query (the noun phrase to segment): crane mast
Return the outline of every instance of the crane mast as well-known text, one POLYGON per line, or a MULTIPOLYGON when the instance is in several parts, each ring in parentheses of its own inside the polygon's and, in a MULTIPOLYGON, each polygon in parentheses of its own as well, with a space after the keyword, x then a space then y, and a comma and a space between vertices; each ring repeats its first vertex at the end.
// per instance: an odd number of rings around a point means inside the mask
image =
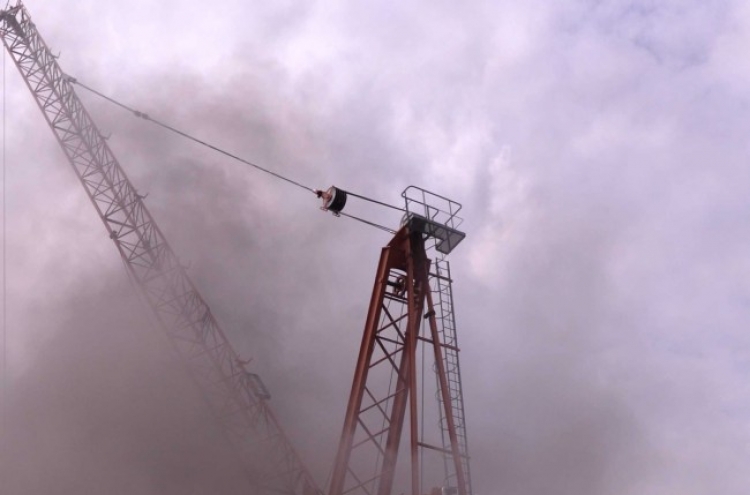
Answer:
POLYGON ((314 481, 287 438, 267 402, 268 396, 257 375, 248 372, 203 298, 197 290, 138 194, 73 89, 70 78, 66 76, 39 34, 24 6, 20 3, 0 12, 0 36, 6 49, 22 76, 104 225, 107 233, 123 259, 130 275, 142 292, 173 347, 182 359, 224 432, 240 456, 257 493, 304 495, 319 493, 314 481))
POLYGON ((403 194, 406 214, 401 228, 381 253, 336 459, 331 479, 330 494, 390 495, 396 486, 411 485, 411 495, 422 495, 429 489, 431 495, 471 495, 468 450, 459 367, 449 263, 444 259, 466 235, 457 229, 461 221, 457 214, 461 207, 458 203, 412 185, 403 194), (425 406, 419 395, 424 393, 424 369, 419 370, 420 360, 424 363, 426 354, 432 354, 436 379, 437 417, 433 417, 440 430, 430 439, 425 431, 425 406), (399 469, 398 456, 408 450, 407 470, 399 469), (426 252, 433 247, 441 259, 433 264, 426 252), (429 467, 425 453, 437 454, 438 460, 429 467), (406 423, 409 431, 407 446, 401 444, 406 423), (435 464, 442 464, 442 469, 435 469, 435 464))

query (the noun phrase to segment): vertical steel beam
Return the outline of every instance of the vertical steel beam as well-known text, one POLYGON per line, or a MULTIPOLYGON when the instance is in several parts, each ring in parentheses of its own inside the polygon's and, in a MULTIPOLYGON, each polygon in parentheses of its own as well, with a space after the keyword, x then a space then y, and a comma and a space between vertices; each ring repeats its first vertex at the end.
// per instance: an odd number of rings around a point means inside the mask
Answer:
POLYGON ((376 333, 380 314, 380 310, 388 284, 388 274, 394 262, 395 253, 392 247, 384 247, 381 253, 375 284, 370 303, 364 331, 344 421, 343 430, 333 471, 330 492, 340 494, 344 492, 344 484, 353 447, 353 439, 358 426, 358 418, 365 393, 365 386, 370 368, 369 364, 376 345, 376 333))

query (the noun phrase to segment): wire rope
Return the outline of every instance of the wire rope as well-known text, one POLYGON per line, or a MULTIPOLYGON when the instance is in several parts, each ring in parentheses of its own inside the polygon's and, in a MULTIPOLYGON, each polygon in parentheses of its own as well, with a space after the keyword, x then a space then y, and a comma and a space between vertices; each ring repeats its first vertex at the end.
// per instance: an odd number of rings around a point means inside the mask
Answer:
POLYGON ((226 156, 293 185, 317 195, 317 190, 290 178, 284 176, 236 155, 165 123, 151 117, 147 114, 122 103, 82 83, 75 78, 67 76, 69 81, 106 100, 130 112, 137 117, 143 119, 201 145, 209 148, 226 156))
MULTIPOLYGON (((76 78, 66 75, 68 81, 113 104, 131 113, 136 117, 150 122, 171 132, 226 156, 274 177, 312 193, 320 197, 321 191, 306 185, 234 154, 194 136, 173 126, 151 117, 146 113, 140 111, 81 82, 76 78)), ((390 209, 406 213, 405 209, 346 190, 346 194, 390 209)), ((336 216, 344 216, 392 234, 397 231, 384 226, 347 213, 337 212, 336 216)))
POLYGON ((347 217, 360 222, 374 227, 389 233, 394 234, 397 232, 394 230, 389 228, 371 221, 366 220, 362 218, 342 212, 338 212, 337 215, 339 215, 347 217))
POLYGON ((383 206, 389 208, 406 213, 406 209, 394 206, 374 199, 351 192, 347 190, 347 194, 354 197, 383 206))

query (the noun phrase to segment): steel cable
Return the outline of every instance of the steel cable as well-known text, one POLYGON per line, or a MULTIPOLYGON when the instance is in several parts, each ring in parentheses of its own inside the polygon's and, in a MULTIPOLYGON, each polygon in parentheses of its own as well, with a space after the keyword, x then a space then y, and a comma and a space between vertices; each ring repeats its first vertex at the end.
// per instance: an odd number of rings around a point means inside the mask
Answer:
POLYGON ((130 107, 82 83, 73 77, 67 76, 69 81, 106 100, 132 113, 137 117, 151 122, 163 128, 190 140, 220 153, 235 160, 294 185, 307 191, 317 194, 317 190, 261 166, 193 136, 187 133, 151 117, 147 114, 130 107))
MULTIPOLYGON (((151 117, 147 114, 136 109, 100 92, 68 75, 67 80, 71 83, 76 85, 109 102, 131 113, 137 117, 150 122, 196 143, 211 149, 237 161, 312 193, 319 197, 321 191, 303 184, 259 165, 236 155, 165 123, 151 117)), ((347 213, 339 212, 335 215, 342 215, 392 234, 395 234, 395 230, 347 213)), ((397 207, 384 202, 351 192, 347 190, 347 194, 363 200, 402 212, 407 212, 404 208, 397 207)))

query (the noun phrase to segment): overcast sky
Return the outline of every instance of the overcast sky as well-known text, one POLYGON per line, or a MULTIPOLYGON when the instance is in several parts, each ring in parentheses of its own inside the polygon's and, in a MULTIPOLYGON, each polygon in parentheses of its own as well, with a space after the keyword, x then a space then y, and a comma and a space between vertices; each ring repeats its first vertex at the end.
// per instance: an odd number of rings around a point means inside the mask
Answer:
MULTIPOLYGON (((141 110, 313 187, 337 186, 397 204, 403 188, 414 183, 462 202, 467 239, 451 256, 475 492, 481 495, 660 495, 747 494, 750 489, 750 149, 750 9, 745 2, 570 0, 563 2, 306 2, 184 1, 74 2, 28 0, 26 7, 66 73, 141 110)), ((7 61, 7 379, 6 462, 13 466, 12 493, 72 492, 161 493, 209 492, 230 477, 200 415, 182 413, 191 399, 128 282, 117 254, 15 68, 7 61)), ((147 204, 241 354, 250 358, 273 392, 273 404, 322 485, 333 461, 380 247, 389 241, 388 234, 320 212, 314 197, 167 134, 84 93, 79 93, 147 204)), ((384 214, 376 219, 396 227, 400 218, 384 214)))

